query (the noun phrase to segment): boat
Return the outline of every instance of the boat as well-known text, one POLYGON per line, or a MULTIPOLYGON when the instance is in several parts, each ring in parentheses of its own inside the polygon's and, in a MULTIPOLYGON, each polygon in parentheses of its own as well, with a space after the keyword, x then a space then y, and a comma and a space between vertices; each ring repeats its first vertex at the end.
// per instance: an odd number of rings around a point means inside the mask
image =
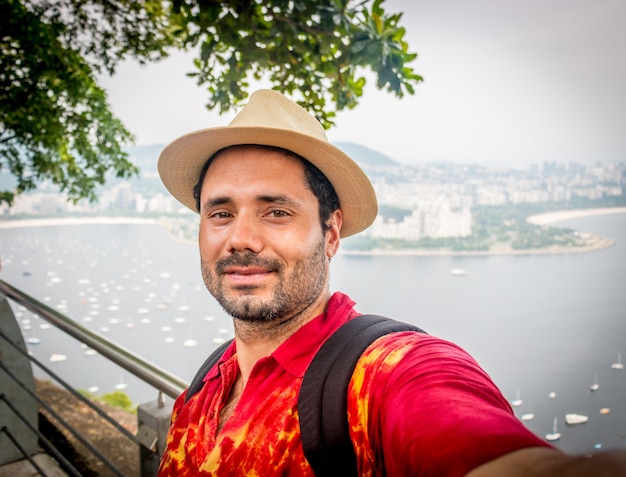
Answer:
POLYGON ((190 330, 188 333, 188 337, 187 339, 183 341, 183 346, 188 347, 193 347, 197 345, 197 340, 195 340, 192 336, 192 334, 190 330))
POLYGON ((535 415, 532 411, 531 408, 530 404, 528 407, 528 411, 525 413, 521 415, 521 420, 524 421, 529 421, 534 419, 535 415))
POLYGON ((545 439, 548 441, 555 441, 559 439, 560 439, 561 435, 558 431, 558 421, 557 417, 555 417, 553 423, 553 428, 552 432, 545 435, 545 439))
POLYGON ((613 363, 611 366, 612 369, 622 370, 624 368, 624 364, 622 362, 622 357, 621 353, 622 352, 618 353, 618 357, 617 362, 613 363))
POLYGON ((596 372, 594 383, 590 386, 590 391, 592 391, 593 392, 598 390, 599 389, 598 376, 596 372))
POLYGON ((578 414, 574 413, 569 413, 565 415, 565 420, 567 424, 571 425, 575 425, 585 423, 588 421, 588 416, 578 414))
POLYGON ((450 275, 455 276, 465 276, 467 273, 468 272, 464 269, 460 268, 454 268, 449 271, 450 275))
POLYGON ((26 339, 26 343, 32 345, 36 345, 40 343, 41 341, 41 339, 37 337, 29 337, 26 339))
POLYGON ((66 360, 67 358, 67 356, 62 354, 54 353, 50 356, 50 361, 53 362, 61 362, 66 360))
POLYGON ((119 383, 115 385, 115 389, 118 390, 122 390, 126 389, 127 385, 123 382, 123 376, 120 376, 120 381, 119 383))
POLYGON ((549 393, 548 396, 549 399, 553 399, 556 398, 556 392, 553 391, 549 393))
POLYGON ((519 388, 516 392, 516 397, 515 399, 511 401, 511 405, 515 407, 522 405, 523 401, 520 396, 519 388))

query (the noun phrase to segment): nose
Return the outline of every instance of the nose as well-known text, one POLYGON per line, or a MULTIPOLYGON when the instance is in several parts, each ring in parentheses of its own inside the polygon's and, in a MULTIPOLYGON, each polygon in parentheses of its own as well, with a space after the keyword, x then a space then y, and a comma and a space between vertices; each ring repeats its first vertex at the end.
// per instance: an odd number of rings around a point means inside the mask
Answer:
POLYGON ((263 246, 261 224, 253 214, 243 213, 239 213, 235 218, 230 225, 226 244, 226 248, 230 253, 235 252, 250 251, 256 253, 260 252, 263 246))

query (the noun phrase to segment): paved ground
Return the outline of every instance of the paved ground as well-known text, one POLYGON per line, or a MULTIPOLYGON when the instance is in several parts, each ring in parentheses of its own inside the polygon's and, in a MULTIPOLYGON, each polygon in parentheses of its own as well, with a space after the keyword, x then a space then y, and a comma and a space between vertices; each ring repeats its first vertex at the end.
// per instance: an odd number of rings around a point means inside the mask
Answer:
MULTIPOLYGON (((28 460, 24 459, 24 460, 19 461, 0 467, 0 477, 19 477, 36 476, 40 475, 39 473, 28 460)), ((66 473, 62 471, 57 462, 45 453, 39 453, 32 457, 36 464, 40 467, 47 477, 67 477, 66 473)))

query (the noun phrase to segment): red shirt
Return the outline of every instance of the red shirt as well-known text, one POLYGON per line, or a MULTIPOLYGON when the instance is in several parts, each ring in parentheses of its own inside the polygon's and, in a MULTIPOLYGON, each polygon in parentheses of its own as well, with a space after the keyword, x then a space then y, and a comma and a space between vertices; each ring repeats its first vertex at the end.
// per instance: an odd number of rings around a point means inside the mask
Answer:
MULTIPOLYGON (((369 347, 358 362, 348 392, 348 415, 360 476, 460 476, 479 465, 511 451, 525 447, 549 445, 529 432, 514 415, 509 405, 488 376, 468 354, 452 343, 422 333, 395 333, 381 338, 369 347)), ((357 315, 349 298, 337 292, 330 299, 327 311, 298 330, 271 355, 257 361, 234 412, 218 434, 217 430, 219 411, 224 406, 238 371, 235 345, 230 347, 216 366, 206 375, 204 387, 185 404, 185 392, 175 401, 167 445, 158 476, 278 476, 301 477, 314 475, 303 454, 297 408, 298 394, 306 369, 323 342, 344 322, 357 315)))

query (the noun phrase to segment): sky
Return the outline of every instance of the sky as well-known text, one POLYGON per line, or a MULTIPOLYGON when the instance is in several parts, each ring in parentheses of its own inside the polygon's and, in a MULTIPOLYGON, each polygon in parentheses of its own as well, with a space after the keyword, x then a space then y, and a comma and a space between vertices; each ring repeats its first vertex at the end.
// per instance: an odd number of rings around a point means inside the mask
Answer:
MULTIPOLYGON (((432 161, 445 161, 519 167, 545 161, 593 163, 594 162, 626 162, 626 0, 387 0, 384 5, 388 12, 404 12, 401 23, 407 30, 405 38, 418 57, 410 66, 425 79, 416 88, 416 94, 399 99, 389 93, 377 90, 374 80, 369 81, 359 105, 356 109, 338 113, 335 127, 326 132, 331 142, 353 142, 385 154, 402 163, 419 165, 432 161)), ((228 124, 236 112, 223 115, 207 110, 205 92, 184 74, 193 70, 192 54, 177 53, 163 62, 142 67, 132 62, 121 63, 115 76, 101 79, 113 111, 136 136, 138 145, 164 144, 189 131, 228 124)))

